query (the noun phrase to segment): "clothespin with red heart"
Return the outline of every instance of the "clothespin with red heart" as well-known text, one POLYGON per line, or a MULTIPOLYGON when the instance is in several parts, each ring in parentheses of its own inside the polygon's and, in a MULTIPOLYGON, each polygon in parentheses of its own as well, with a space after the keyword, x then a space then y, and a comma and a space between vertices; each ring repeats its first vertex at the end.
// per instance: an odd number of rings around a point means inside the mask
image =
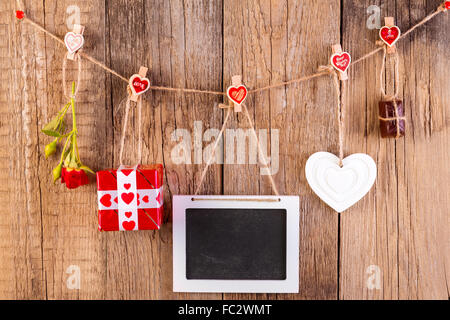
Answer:
POLYGON ((69 52, 67 56, 68 59, 73 60, 75 59, 75 55, 77 51, 78 51, 83 47, 84 43, 84 39, 83 35, 84 31, 84 26, 76 24, 74 24, 74 26, 73 30, 65 35, 64 42, 69 52))
POLYGON ((387 46, 387 53, 394 53, 396 52, 396 48, 395 44, 400 38, 401 32, 399 28, 394 24, 394 18, 392 17, 385 17, 385 26, 381 28, 379 34, 381 39, 387 46))
POLYGON ((336 44, 332 46, 332 53, 333 53, 330 59, 331 64, 339 73, 339 79, 342 80, 348 80, 347 69, 349 68, 351 61, 351 55, 347 52, 343 52, 340 44, 336 44))
POLYGON ((136 102, 139 96, 141 95, 150 89, 150 82, 148 78, 146 78, 146 73, 147 75, 148 68, 141 66, 138 74, 135 74, 130 77, 129 82, 129 86, 131 90, 131 95, 130 100, 136 102))
POLYGON ((233 76, 232 77, 232 84, 227 90, 227 95, 229 100, 233 103, 235 112, 241 112, 242 110, 242 104, 246 98, 248 91, 246 87, 242 84, 242 76, 240 75, 235 75, 233 76))

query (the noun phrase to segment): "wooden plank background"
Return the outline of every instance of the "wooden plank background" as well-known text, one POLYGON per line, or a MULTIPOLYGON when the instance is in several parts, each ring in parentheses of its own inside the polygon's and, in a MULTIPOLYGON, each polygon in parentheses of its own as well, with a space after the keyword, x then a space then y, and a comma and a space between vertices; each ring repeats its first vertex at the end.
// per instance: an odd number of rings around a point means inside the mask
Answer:
MULTIPOLYGON (((0 3, 0 202, 0 299, 7 299, 440 299, 448 299, 450 278, 449 243, 449 121, 450 83, 448 74, 450 42, 448 13, 442 14, 398 43, 401 75, 400 91, 406 107, 407 135, 398 141, 379 139, 377 106, 380 96, 378 75, 381 58, 379 54, 350 69, 346 111, 345 154, 364 152, 372 156, 378 164, 378 178, 373 188, 365 198, 343 214, 337 215, 313 194, 306 182, 304 168, 308 156, 317 151, 337 152, 337 126, 332 81, 326 77, 253 95, 248 99, 248 107, 257 128, 279 129, 279 171, 274 177, 282 194, 300 195, 300 293, 287 295, 245 294, 183 294, 172 292, 171 195, 193 193, 204 165, 196 164, 177 165, 171 161, 171 150, 178 143, 171 138, 175 128, 194 132, 194 121, 202 121, 203 129, 220 128, 225 114, 215 107, 222 99, 214 96, 153 91, 145 96, 143 118, 143 163, 162 162, 165 167, 165 223, 160 231, 101 233, 97 231, 96 189, 94 184, 71 191, 51 182, 51 170, 56 160, 45 161, 43 150, 49 139, 38 131, 66 103, 62 93, 61 70, 64 48, 30 26, 15 20, 16 1, 7 0, 0 3), (80 290, 68 290, 66 270, 72 265, 80 267, 81 285, 80 290), (378 266, 381 273, 381 289, 369 289, 367 267, 378 266)), ((23 2, 29 17, 62 38, 66 32, 67 6, 76 4, 81 10, 81 24, 86 25, 84 51, 128 77, 142 65, 150 66, 149 79, 156 85, 216 90, 221 91, 228 85, 233 74, 242 74, 248 87, 254 88, 314 73, 319 65, 327 64, 331 44, 338 42, 356 58, 375 48, 377 32, 366 28, 369 5, 379 5, 382 16, 393 15, 401 29, 406 30, 436 8, 442 0, 332 0, 328 1, 258 0, 91 1, 83 0, 43 1, 28 0, 23 2)), ((84 162, 96 170, 118 166, 117 154, 124 111, 125 84, 121 81, 85 60, 77 103, 80 152, 84 162)), ((201 191, 207 194, 271 194, 270 184, 255 165, 215 165, 211 167, 201 191)), ((136 158, 136 123, 131 121, 126 159, 131 162, 136 158)), ((243 115, 233 115, 230 128, 247 128, 248 123, 243 115)), ((385 83, 390 91, 392 84, 388 73, 385 83)))

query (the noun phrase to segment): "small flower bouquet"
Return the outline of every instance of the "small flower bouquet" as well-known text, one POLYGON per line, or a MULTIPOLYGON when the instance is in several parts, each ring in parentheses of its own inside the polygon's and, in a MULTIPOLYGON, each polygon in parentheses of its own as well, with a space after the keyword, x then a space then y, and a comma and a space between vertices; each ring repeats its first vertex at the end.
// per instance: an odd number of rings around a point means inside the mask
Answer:
POLYGON ((54 138, 54 140, 45 146, 45 157, 47 158, 56 153, 58 143, 65 139, 66 139, 61 155, 59 163, 52 171, 53 179, 54 183, 61 177, 61 183, 65 183, 70 190, 89 183, 88 173, 96 174, 89 168, 82 164, 79 155, 77 140, 78 131, 76 126, 75 103, 74 93, 75 91, 75 82, 72 83, 72 96, 69 101, 48 124, 47 123, 41 131, 45 134, 54 138), (70 108, 72 111, 72 119, 73 123, 71 132, 66 133, 65 115, 70 108))

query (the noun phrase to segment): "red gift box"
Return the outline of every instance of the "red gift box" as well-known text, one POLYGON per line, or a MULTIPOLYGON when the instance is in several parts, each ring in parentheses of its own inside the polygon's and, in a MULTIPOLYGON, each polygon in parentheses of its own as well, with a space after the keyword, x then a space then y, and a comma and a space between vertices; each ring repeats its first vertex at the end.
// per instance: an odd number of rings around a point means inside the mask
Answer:
POLYGON ((99 209, 98 213, 99 231, 155 230, 160 228, 162 222, 163 208, 163 167, 161 164, 130 167, 121 166, 118 170, 109 169, 97 172, 98 205, 99 209))

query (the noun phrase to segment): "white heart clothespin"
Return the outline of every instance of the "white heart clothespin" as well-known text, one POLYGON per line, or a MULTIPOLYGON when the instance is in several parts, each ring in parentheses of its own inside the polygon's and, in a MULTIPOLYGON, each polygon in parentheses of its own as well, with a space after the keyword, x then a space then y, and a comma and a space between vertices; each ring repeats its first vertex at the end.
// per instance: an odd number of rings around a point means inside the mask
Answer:
POLYGON ((83 35, 85 27, 81 25, 75 24, 74 25, 73 31, 69 32, 65 35, 64 42, 69 52, 67 56, 68 59, 73 60, 75 59, 75 55, 77 51, 78 51, 83 47, 84 43, 84 37, 83 35))
POLYGON ((349 68, 351 61, 351 55, 347 52, 343 52, 340 44, 336 44, 332 46, 332 51, 333 53, 330 59, 331 64, 338 72, 339 70, 339 79, 342 80, 348 80, 347 69, 349 68))
POLYGON ((232 77, 232 84, 227 90, 227 95, 230 101, 232 101, 234 105, 234 111, 237 112, 241 112, 242 110, 242 106, 241 106, 245 99, 246 99, 248 92, 247 88, 242 84, 242 76, 240 75, 236 75, 232 77))
POLYGON ((135 74, 130 77, 129 82, 129 86, 131 90, 132 94, 130 98, 130 100, 136 102, 139 96, 141 95, 150 89, 150 81, 146 76, 148 69, 148 68, 141 66, 139 72, 139 74, 135 74))

